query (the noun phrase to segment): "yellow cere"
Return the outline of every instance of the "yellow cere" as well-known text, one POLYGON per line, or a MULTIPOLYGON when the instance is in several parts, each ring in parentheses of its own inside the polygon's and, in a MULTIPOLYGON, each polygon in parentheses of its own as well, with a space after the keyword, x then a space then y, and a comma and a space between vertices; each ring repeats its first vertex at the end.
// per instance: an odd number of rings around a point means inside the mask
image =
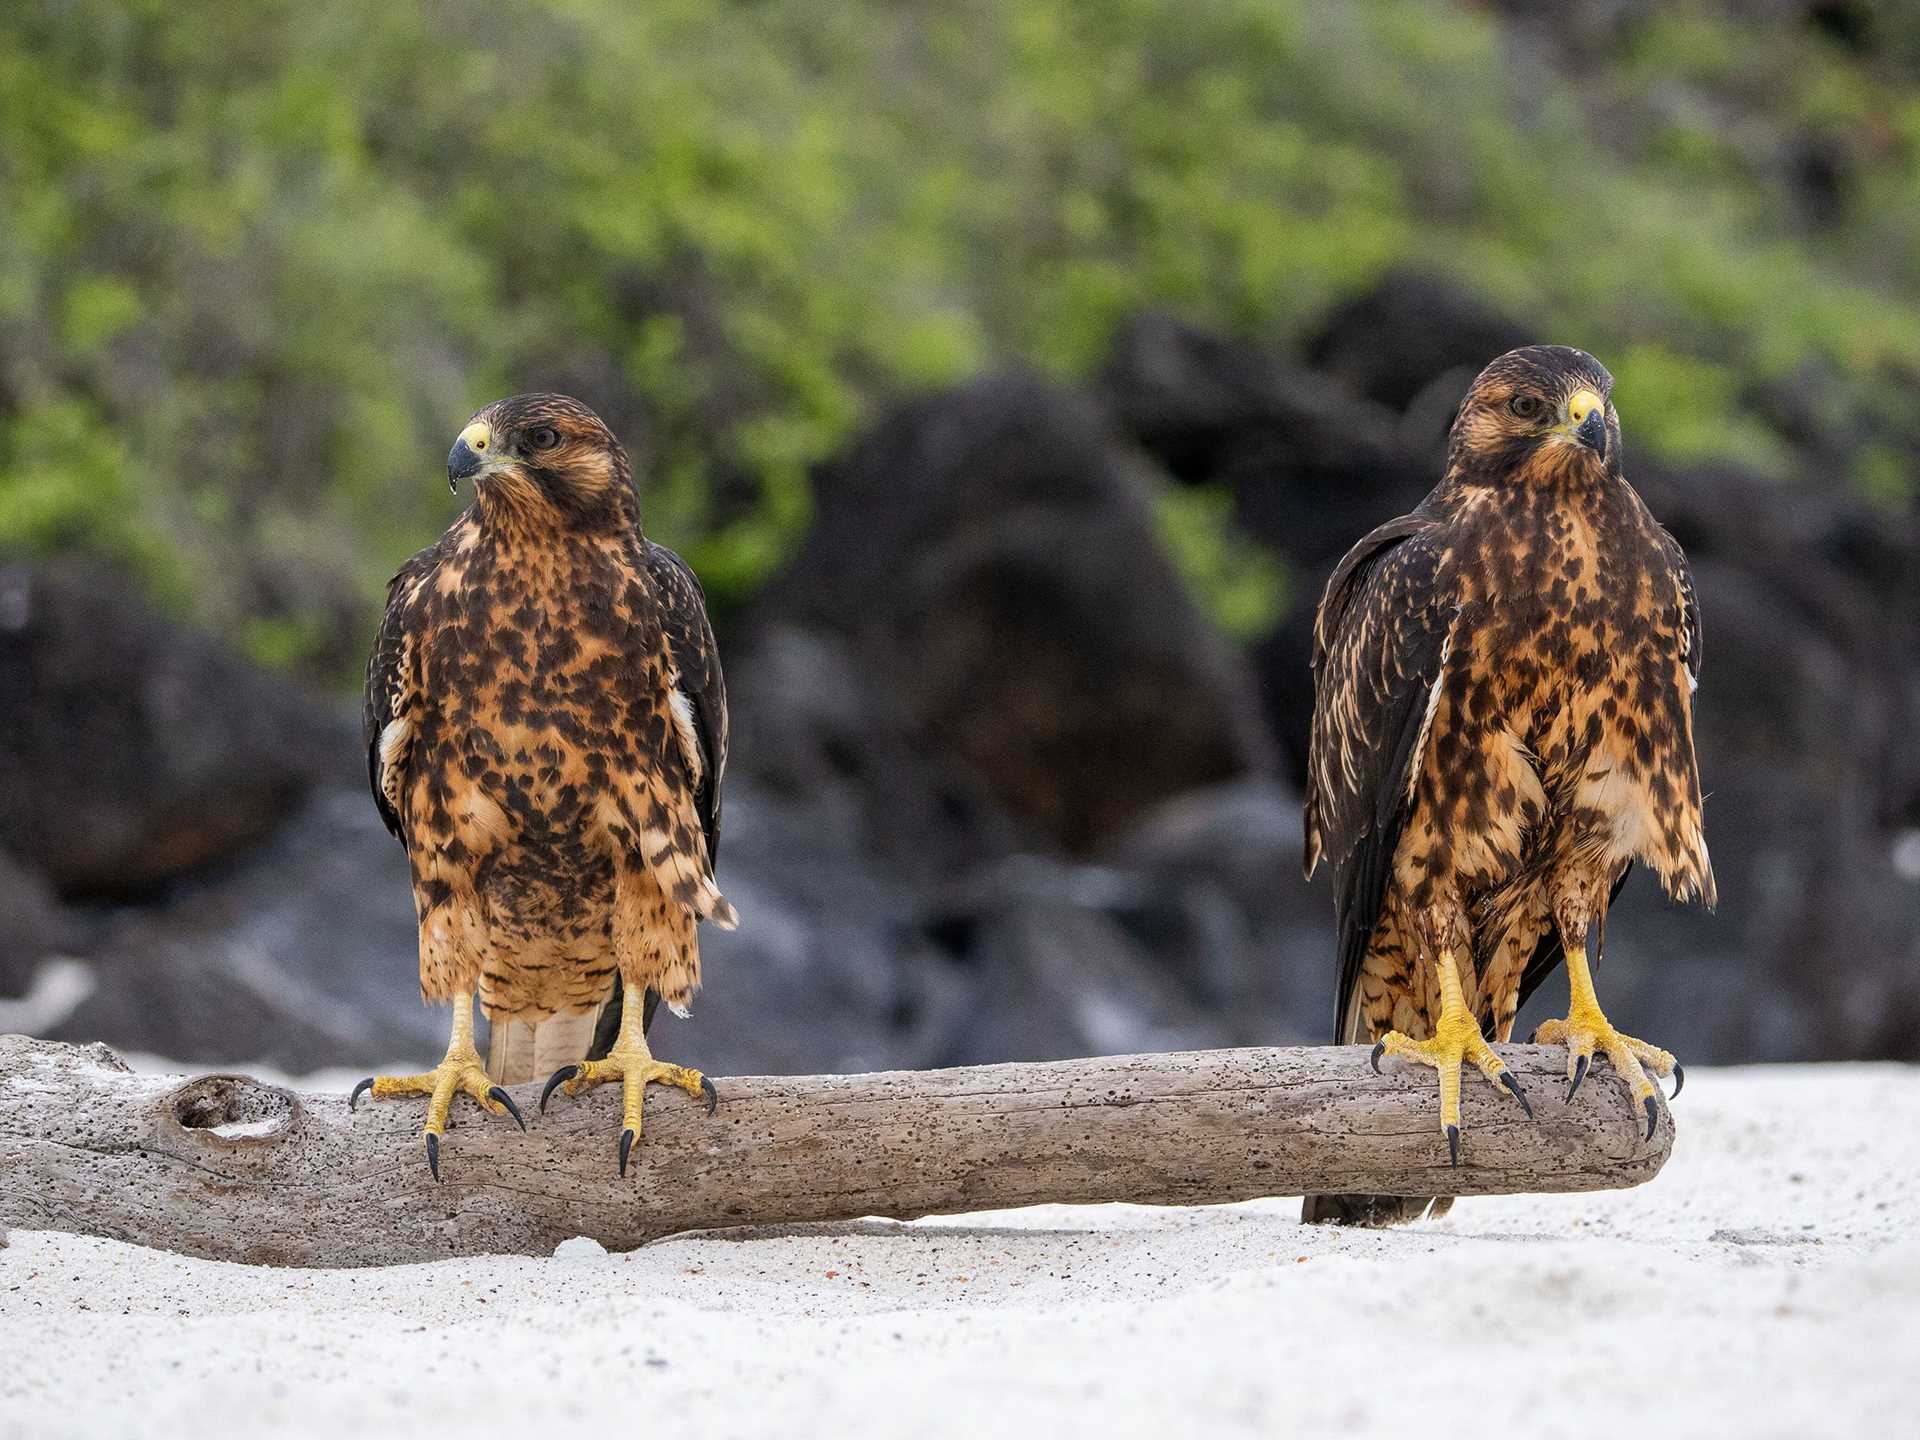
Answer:
POLYGON ((1568 419, 1571 426, 1578 427, 1595 411, 1604 411, 1605 403, 1597 393, 1590 389, 1582 388, 1574 393, 1568 403, 1568 419))
POLYGON ((490 443, 490 428, 485 422, 474 421, 461 432, 459 439, 467 444, 475 452, 484 454, 490 443))

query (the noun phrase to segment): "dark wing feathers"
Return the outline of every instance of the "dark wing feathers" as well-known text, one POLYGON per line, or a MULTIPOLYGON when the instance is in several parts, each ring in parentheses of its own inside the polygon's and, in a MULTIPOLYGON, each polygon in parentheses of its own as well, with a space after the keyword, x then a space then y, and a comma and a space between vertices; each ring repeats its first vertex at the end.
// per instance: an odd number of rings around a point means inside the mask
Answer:
POLYGON ((1309 760, 1305 854, 1309 872, 1323 855, 1337 873, 1339 977, 1335 1023, 1338 1039, 1387 888, 1433 690, 1442 672, 1455 607, 1442 579, 1442 557, 1434 519, 1417 512, 1376 529, 1349 552, 1330 579, 1315 626, 1316 701, 1309 760))
POLYGON ((707 839, 709 872, 716 865, 721 821, 721 795, 728 744, 728 717, 724 679, 701 588, 692 570, 670 549, 645 541, 645 559, 660 610, 670 654, 679 678, 679 688, 691 704, 696 736, 704 763, 695 802, 707 839))
POLYGON ((1697 685, 1700 679, 1703 657, 1703 636, 1700 611, 1691 566, 1682 548, 1670 533, 1660 526, 1660 534, 1680 586, 1683 609, 1686 650, 1685 664, 1692 682, 1697 685))
POLYGON ((369 781, 377 809, 388 831, 405 843, 401 818, 388 800, 382 772, 381 737, 386 726, 396 713, 407 708, 405 692, 409 684, 407 632, 408 607, 403 597, 411 591, 415 579, 432 568, 440 549, 436 545, 411 557, 389 583, 386 609, 368 662, 363 697, 363 741, 367 750, 369 781))
MULTIPOLYGON (((678 687, 690 703, 703 766, 695 801, 707 841, 709 873, 717 862, 721 815, 721 797, 728 746, 728 716, 724 678, 704 602, 704 594, 693 572, 673 551, 643 539, 644 561, 655 592, 670 655, 678 675, 678 687)), ((624 985, 616 975, 612 997, 599 1016, 587 1058, 602 1059, 610 1053, 618 1033, 624 1006, 624 985)), ((649 1032, 661 995, 649 987, 644 993, 643 1034, 649 1032)))

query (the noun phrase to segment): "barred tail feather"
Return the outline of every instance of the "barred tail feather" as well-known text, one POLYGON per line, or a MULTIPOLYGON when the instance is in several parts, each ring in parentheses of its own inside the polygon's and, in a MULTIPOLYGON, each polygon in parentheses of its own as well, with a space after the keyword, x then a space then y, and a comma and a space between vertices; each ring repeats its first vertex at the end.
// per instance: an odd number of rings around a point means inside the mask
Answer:
POLYGON ((562 1066, 576 1063, 588 1056, 602 1007, 584 1011, 557 1015, 538 1021, 504 1018, 491 1023, 487 1070, 496 1083, 510 1085, 545 1079, 562 1066))
POLYGON ((739 914, 721 892, 704 866, 704 857, 673 843, 670 837, 660 831, 648 829, 641 836, 641 853, 664 893, 692 910, 697 917, 728 931, 737 927, 739 914))

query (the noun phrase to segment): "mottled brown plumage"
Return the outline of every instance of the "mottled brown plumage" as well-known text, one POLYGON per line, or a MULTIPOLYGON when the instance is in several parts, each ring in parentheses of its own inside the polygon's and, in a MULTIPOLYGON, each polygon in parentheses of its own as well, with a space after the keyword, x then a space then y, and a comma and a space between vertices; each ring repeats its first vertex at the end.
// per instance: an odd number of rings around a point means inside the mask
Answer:
MULTIPOLYGON (((1622 475, 1610 375, 1588 354, 1560 347, 1530 347, 1499 358, 1475 380, 1453 427, 1444 479, 1413 513, 1383 525, 1350 550, 1329 581, 1315 627, 1316 696, 1305 819, 1308 874, 1324 856, 1336 872, 1339 970, 1337 1040, 1383 1040, 1394 1053, 1435 1062, 1415 1044, 1441 1029, 1445 969, 1456 969, 1466 1012, 1486 1038, 1508 1039, 1518 1006, 1567 956, 1575 977, 1574 1051, 1600 1050, 1625 1068, 1635 1055, 1662 1074, 1672 1058, 1613 1033, 1583 1007, 1586 935, 1601 933, 1608 904, 1634 862, 1650 867, 1673 897, 1714 899, 1691 730, 1691 695, 1700 665, 1701 627, 1686 559, 1622 475)), ((1315 1196, 1308 1218, 1381 1221, 1417 1213, 1427 1202, 1315 1196)), ((1500 1062, 1464 1035, 1457 1039, 1491 1079, 1500 1079, 1500 1062)), ((1458 1099, 1442 1104, 1458 1151, 1458 1099)))
POLYGON ((384 821, 407 848, 419 921, 421 993, 431 1002, 476 995, 497 1030, 572 1015, 573 1059, 582 1058, 594 1015, 617 987, 684 1012, 700 982, 697 919, 732 926, 734 913, 713 882, 728 731, 724 683, 698 582, 677 556, 643 537, 630 464, 616 439, 589 409, 561 395, 525 395, 495 403, 474 416, 449 460, 450 478, 475 480, 476 501, 435 545, 412 557, 395 578, 367 674, 364 724, 373 792, 384 821))

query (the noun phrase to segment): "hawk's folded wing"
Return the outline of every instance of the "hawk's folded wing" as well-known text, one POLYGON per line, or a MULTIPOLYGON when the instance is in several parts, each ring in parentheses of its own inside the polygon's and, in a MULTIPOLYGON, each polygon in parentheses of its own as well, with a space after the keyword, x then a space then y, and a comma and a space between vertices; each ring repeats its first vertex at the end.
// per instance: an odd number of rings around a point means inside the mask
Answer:
POLYGON ((1443 582, 1439 519, 1416 512, 1377 528, 1350 551, 1331 577, 1316 620, 1314 656, 1316 695, 1308 769, 1305 866, 1309 875, 1324 855, 1336 873, 1337 938, 1339 961, 1335 1038, 1345 1038, 1348 1007, 1380 912, 1412 791, 1433 702, 1444 671, 1456 606, 1443 582))
POLYGON ((369 780, 378 811, 389 832, 405 844, 404 823, 399 807, 414 711, 413 694, 415 667, 414 640, 408 628, 409 602, 420 578, 432 568, 437 546, 411 557, 389 583, 387 605, 368 664, 363 695, 363 741, 367 748, 369 780))
POLYGON ((706 837, 708 873, 716 865, 721 815, 721 794, 728 746, 728 718, 725 684, 700 585, 690 568, 669 548, 646 542, 646 561, 659 605, 670 655, 678 677, 676 689, 686 702, 685 720, 689 723, 698 764, 690 767, 697 776, 694 801, 706 837))

